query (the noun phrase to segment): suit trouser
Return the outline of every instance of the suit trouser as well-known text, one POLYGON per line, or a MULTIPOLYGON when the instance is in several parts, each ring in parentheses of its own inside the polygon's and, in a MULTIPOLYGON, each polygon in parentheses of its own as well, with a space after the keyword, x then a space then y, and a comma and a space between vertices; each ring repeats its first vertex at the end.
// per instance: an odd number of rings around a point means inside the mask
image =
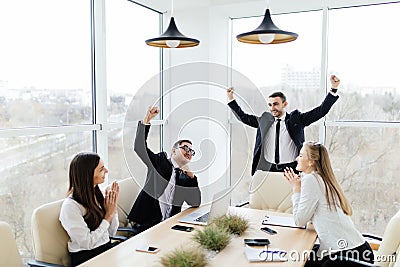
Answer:
POLYGON ((284 168, 291 168, 293 169, 295 173, 300 173, 296 170, 297 162, 295 161, 290 163, 278 164, 268 162, 264 160, 265 161, 260 161, 258 165, 257 170, 261 170, 273 172, 282 172, 286 169, 284 168))

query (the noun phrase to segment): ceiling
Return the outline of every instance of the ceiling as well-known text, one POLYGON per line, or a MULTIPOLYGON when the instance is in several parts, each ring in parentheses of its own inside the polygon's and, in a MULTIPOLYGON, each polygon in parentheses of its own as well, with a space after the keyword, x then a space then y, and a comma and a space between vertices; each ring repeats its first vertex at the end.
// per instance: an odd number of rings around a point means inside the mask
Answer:
POLYGON ((173 1, 174 9, 175 10, 191 8, 211 6, 215 6, 222 5, 239 3, 250 2, 263 2, 267 3, 269 1, 267 0, 230 0, 132 0, 133 2, 137 2, 161 12, 165 12, 171 9, 172 5, 172 1, 173 1))

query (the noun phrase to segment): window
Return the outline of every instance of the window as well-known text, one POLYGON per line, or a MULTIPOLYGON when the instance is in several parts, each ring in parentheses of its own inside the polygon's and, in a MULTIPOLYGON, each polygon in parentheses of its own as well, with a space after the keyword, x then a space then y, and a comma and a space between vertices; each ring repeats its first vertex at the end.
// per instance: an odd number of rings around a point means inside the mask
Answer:
POLYGON ((77 0, 61 1, 41 0, 37 1, 21 0, 16 1, 8 0, 2 0, 0 6, 0 35, 2 39, 0 43, 0 112, 0 128, 12 128, 32 126, 51 126, 68 125, 82 123, 91 123, 92 119, 91 68, 90 10, 90 2, 77 0))
MULTIPOLYGON (((141 161, 132 150, 136 127, 136 122, 143 119, 149 106, 154 104, 151 100, 160 98, 160 86, 142 87, 160 71, 160 50, 145 44, 146 36, 151 37, 159 35, 160 22, 161 14, 126 0, 108 0, 106 4, 106 21, 107 67, 108 119, 110 127, 108 135, 109 179, 113 180, 126 178, 132 176, 146 177, 145 168, 141 161), (123 143, 124 127, 133 128, 128 131, 133 135, 124 136, 131 139, 126 141, 126 148, 123 143), (131 126, 121 125, 127 120, 133 122, 131 126), (138 173, 138 166, 142 167, 138 173)), ((161 133, 153 126, 149 138, 150 146, 155 147, 154 151, 159 151, 161 133)))
POLYGON ((331 10, 329 14, 329 70, 334 73, 338 73, 343 82, 342 86, 343 101, 338 102, 340 113, 333 113, 329 115, 328 119, 379 121, 400 121, 400 85, 397 71, 400 66, 400 53, 397 49, 400 45, 400 36, 394 34, 398 20, 397 15, 400 11, 400 3, 387 4, 331 10))
MULTIPOLYGON (((138 5, 126 0, 108 0, 106 3, 106 27, 107 31, 106 38, 107 60, 107 79, 108 101, 108 118, 109 122, 123 122, 128 107, 135 95, 144 93, 154 95, 158 97, 160 94, 160 88, 156 87, 149 91, 144 92, 140 89, 149 79, 160 71, 160 50, 145 44, 146 36, 149 38, 159 35, 160 14, 144 7, 138 5)), ((137 108, 143 116, 151 103, 147 103, 141 98, 137 108)))
POLYGON ((23 258, 29 259, 33 259, 33 252, 31 236, 31 218, 33 210, 43 204, 64 198, 66 195, 68 187, 68 168, 73 155, 81 151, 92 151, 92 131, 82 133, 52 134, 34 136, 30 136, 6 138, 0 138, 0 142, 4 145, 0 152, 0 179, 1 183, 0 192, 0 220, 4 220, 10 224, 14 230, 19 250, 23 258))
MULTIPOLYGON (((306 110, 318 104, 326 93, 321 83, 320 53, 327 55, 327 62, 323 56, 322 61, 327 67, 328 74, 337 74, 342 80, 339 90, 340 98, 328 114, 324 123, 316 123, 306 128, 306 140, 323 140, 326 135, 325 143, 330 153, 334 171, 354 209, 353 220, 360 231, 382 234, 387 223, 400 206, 397 194, 394 190, 396 175, 400 170, 398 164, 400 116, 400 85, 395 71, 399 68, 400 54, 397 48, 400 44, 400 37, 392 35, 396 30, 397 15, 400 11, 400 3, 386 4, 328 10, 328 23, 323 24, 322 12, 316 11, 284 15, 273 15, 274 23, 282 29, 287 29, 300 34, 296 42, 279 45, 257 46, 232 42, 232 66, 246 75, 260 88, 261 93, 266 98, 271 91, 283 90, 287 92, 288 102, 293 104, 290 109, 306 110), (321 25, 330 25, 327 29, 327 51, 321 50, 322 42, 321 25), (382 36, 391 36, 383 42, 382 36)), ((234 163, 252 159, 252 150, 241 146, 241 135, 236 132, 239 128, 237 120, 232 120, 232 175, 238 174, 234 163)), ((237 88, 250 107, 259 115, 265 109, 265 101, 260 101, 260 93, 237 88)), ((233 35, 253 29, 245 24, 254 19, 238 19, 233 21, 233 35)), ((249 177, 236 188, 236 203, 242 202, 248 189, 249 177)), ((255 136, 255 130, 248 128, 249 134, 255 136)), ((259 17, 253 28, 260 22, 259 17)), ((249 143, 254 144, 254 140, 249 139, 249 143)))
MULTIPOLYGON (((103 84, 92 89, 92 79, 96 64, 92 64, 92 35, 93 27, 100 26, 97 20, 105 20, 97 16, 92 26, 91 4, 98 5, 98 1, 69 0, 65 1, 40 0, 36 1, 22 0, 5 0, 0 2, 0 82, 0 207, 0 219, 11 224, 15 233, 20 253, 25 261, 33 258, 33 252, 30 227, 32 211, 40 205, 64 198, 68 189, 68 170, 71 159, 78 152, 96 150, 93 141, 98 130, 107 129, 109 135, 97 134, 98 145, 109 143, 110 166, 110 177, 125 178, 128 174, 122 151, 122 127, 124 114, 137 88, 160 69, 159 49, 146 49, 144 41, 145 35, 138 31, 138 24, 144 33, 157 35, 160 15, 128 1, 107 1, 106 5, 110 10, 107 14, 107 36, 114 38, 115 42, 108 42, 110 56, 108 68, 111 73, 107 76, 110 88, 107 109, 109 121, 115 123, 100 125, 94 123, 96 116, 93 103, 96 96, 107 94, 96 89, 107 87, 103 84)), ((155 146, 160 146, 160 127, 154 127, 150 139, 155 146)), ((96 63, 105 64, 106 60, 98 55, 96 63)), ((158 86, 149 94, 159 96, 158 86)), ((95 48, 104 47, 105 44, 96 43, 95 48)))
POLYGON ((392 34, 397 30, 397 15, 400 11, 400 3, 377 5, 329 10, 329 34, 328 67, 330 72, 338 74, 343 82, 340 89, 341 98, 338 102, 335 110, 328 115, 327 130, 327 146, 330 151, 336 174, 353 206, 355 224, 361 231, 382 234, 388 221, 400 207, 398 195, 394 190, 400 166, 396 163, 400 160, 397 152, 400 148, 399 141, 400 113, 400 85, 395 71, 399 68, 400 56, 398 49, 400 42, 400 37, 392 34), (391 36, 386 41, 374 36, 391 36), (372 22, 371 17, 375 18, 372 22))

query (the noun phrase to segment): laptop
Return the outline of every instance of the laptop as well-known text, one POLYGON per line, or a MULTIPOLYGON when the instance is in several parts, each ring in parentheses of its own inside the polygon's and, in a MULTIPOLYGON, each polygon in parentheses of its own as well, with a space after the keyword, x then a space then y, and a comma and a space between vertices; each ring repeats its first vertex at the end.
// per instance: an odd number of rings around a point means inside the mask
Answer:
POLYGON ((210 208, 205 208, 197 210, 181 218, 178 222, 200 225, 206 225, 214 219, 224 215, 227 213, 230 203, 230 194, 229 192, 230 188, 228 188, 214 194, 212 202, 210 208))

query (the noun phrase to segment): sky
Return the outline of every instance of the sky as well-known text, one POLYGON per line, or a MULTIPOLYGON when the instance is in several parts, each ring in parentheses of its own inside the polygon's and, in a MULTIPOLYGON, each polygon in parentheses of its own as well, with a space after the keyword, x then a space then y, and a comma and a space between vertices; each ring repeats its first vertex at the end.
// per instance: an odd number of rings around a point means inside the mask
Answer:
MULTIPOLYGON (((0 4, 0 35, 3 39, 0 43, 0 87, 65 89, 90 88, 91 84, 90 69, 90 38, 89 1, 73 0, 66 1, 38 0, 2 0, 0 4)), ((339 75, 344 83, 363 86, 400 88, 400 82, 397 76, 400 63, 400 35, 396 34, 399 23, 400 4, 391 4, 366 7, 331 10, 329 14, 328 59, 329 72, 339 75)), ((236 41, 235 35, 256 28, 261 21, 261 17, 234 20, 233 37, 233 67, 248 76, 258 86, 279 83, 282 68, 289 63, 295 70, 303 71, 321 67, 321 32, 322 10, 284 15, 276 15, 271 18, 279 28, 298 33, 299 37, 296 41, 285 44, 267 46, 243 44, 236 41)), ((144 40, 158 36, 158 15, 148 10, 128 8, 133 4, 127 1, 106 1, 107 41, 108 89, 132 94, 132 88, 140 88, 142 84, 158 72, 157 64, 147 64, 157 61, 159 56, 158 50, 145 45, 144 40), (154 21, 143 25, 138 25, 137 21, 154 21)))

